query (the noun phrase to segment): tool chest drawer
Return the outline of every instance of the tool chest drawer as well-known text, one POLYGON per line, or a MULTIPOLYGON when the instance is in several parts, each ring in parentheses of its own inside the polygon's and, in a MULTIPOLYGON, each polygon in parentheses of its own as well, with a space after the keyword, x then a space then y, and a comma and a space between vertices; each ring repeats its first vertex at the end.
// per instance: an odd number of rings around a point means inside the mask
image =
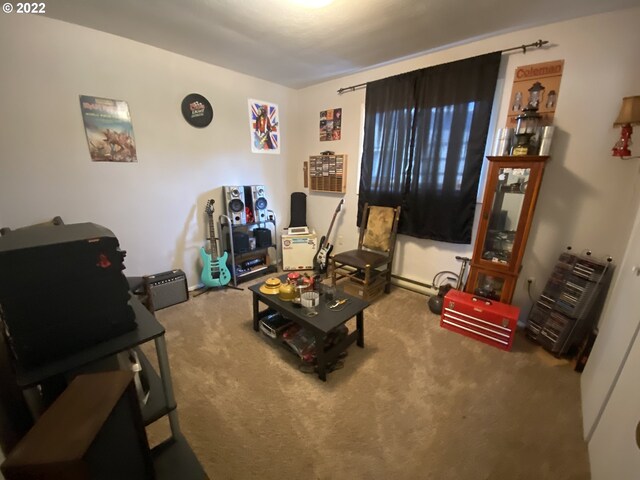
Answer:
POLYGON ((487 299, 456 290, 451 290, 445 295, 440 324, 442 328, 453 331, 504 350, 511 350, 520 309, 514 306, 487 299))

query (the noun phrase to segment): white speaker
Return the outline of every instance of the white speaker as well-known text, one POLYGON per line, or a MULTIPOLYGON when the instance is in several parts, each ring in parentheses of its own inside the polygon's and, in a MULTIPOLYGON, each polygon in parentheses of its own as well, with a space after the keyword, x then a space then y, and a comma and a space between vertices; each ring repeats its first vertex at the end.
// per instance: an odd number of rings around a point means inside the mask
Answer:
POLYGON ((241 225, 246 224, 245 201, 244 186, 223 186, 226 209, 226 215, 230 218, 232 225, 241 225))
POLYGON ((268 209, 268 202, 266 197, 265 188, 263 185, 251 185, 252 201, 255 222, 265 222, 268 218, 267 207, 268 209))

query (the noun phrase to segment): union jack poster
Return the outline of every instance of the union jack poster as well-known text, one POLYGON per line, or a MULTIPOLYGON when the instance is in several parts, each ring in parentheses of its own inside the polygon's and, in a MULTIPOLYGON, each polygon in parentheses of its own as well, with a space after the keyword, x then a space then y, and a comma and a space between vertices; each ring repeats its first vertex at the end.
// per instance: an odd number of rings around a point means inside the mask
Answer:
POLYGON ((253 153, 259 153, 280 154, 280 141, 279 122, 278 105, 259 100, 249 99, 249 107, 251 138, 251 149, 253 153))

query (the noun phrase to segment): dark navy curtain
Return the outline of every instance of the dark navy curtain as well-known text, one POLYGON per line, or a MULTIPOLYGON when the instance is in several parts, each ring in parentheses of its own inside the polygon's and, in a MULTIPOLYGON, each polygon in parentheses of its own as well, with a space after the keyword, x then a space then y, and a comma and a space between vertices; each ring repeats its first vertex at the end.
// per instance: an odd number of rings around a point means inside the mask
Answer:
POLYGON ((387 206, 402 205, 399 233, 416 237, 454 243, 470 243, 479 181, 501 56, 500 51, 489 54, 431 67, 368 83, 366 94, 364 143, 359 191, 359 219, 365 203, 387 206))

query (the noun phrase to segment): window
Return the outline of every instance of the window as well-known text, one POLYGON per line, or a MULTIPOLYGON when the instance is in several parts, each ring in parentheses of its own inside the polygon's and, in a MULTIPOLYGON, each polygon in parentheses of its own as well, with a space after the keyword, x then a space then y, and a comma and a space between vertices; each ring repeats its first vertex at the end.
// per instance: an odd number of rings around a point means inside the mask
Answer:
POLYGON ((401 205, 403 209, 398 233, 454 243, 470 243, 476 197, 500 60, 500 52, 411 72, 367 84, 365 111, 364 141, 359 189, 359 211, 366 203, 389 206, 401 205))

